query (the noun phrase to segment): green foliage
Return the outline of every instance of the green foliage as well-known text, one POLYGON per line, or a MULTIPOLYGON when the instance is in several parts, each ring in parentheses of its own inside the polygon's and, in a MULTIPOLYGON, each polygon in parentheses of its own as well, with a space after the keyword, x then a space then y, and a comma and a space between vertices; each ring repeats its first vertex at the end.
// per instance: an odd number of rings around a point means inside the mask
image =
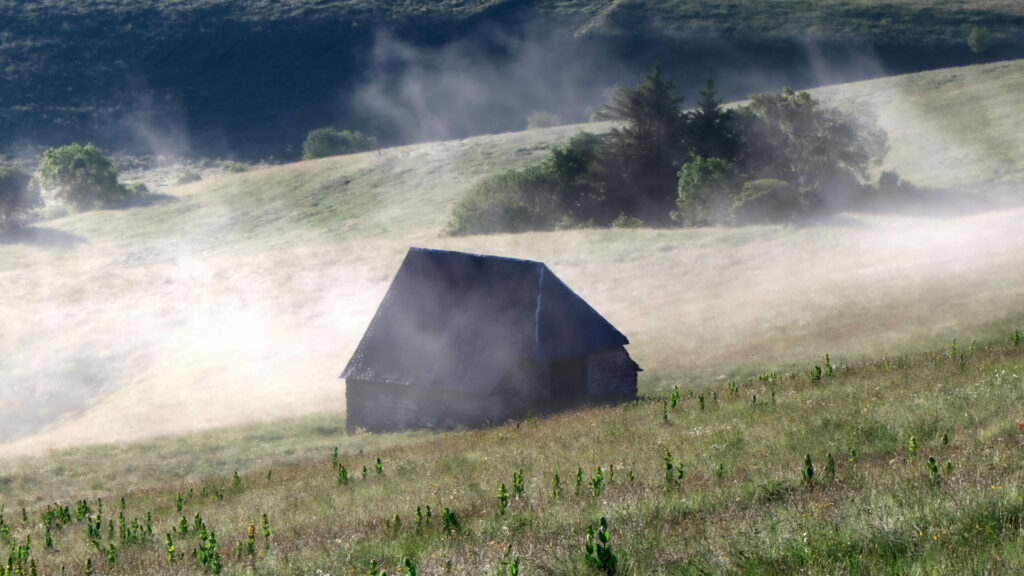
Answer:
POLYGON ((575 474, 574 491, 574 495, 578 497, 583 481, 583 474, 582 467, 579 465, 575 474))
POLYGON ((460 529, 460 525, 454 512, 449 509, 449 507, 445 507, 442 511, 442 531, 447 534, 454 534, 458 533, 460 529))
POLYGON ((365 135, 359 131, 339 130, 329 127, 316 129, 309 132, 302 146, 303 150, 302 160, 308 160, 372 150, 378 148, 378 142, 374 137, 365 135))
POLYGON ((599 465, 596 470, 594 475, 589 482, 589 485, 595 497, 600 497, 601 492, 603 484, 604 478, 603 471, 599 465))
POLYGON ((375 470, 376 474, 381 475, 382 475, 383 471, 382 461, 380 457, 376 458, 375 466, 375 470))
POLYGON ((827 483, 833 482, 835 478, 835 461, 833 456, 831 452, 827 452, 826 457, 826 463, 824 472, 824 476, 827 483))
POLYGON ((527 129, 529 130, 559 126, 562 124, 562 118, 558 114, 546 111, 534 111, 528 114, 526 122, 527 129))
POLYGON ((614 228, 622 228, 637 229, 643 227, 643 222, 640 218, 628 215, 624 213, 620 213, 610 225, 614 228))
POLYGON ((165 538, 165 549, 167 558, 169 563, 173 563, 175 559, 175 546, 172 537, 171 533, 167 532, 165 538))
POLYGON ((814 478, 815 472, 812 460, 810 454, 806 454, 802 470, 802 475, 805 486, 810 490, 813 490, 814 486, 814 478))
POLYGON ((689 114, 685 142, 688 158, 716 158, 731 162, 737 157, 740 145, 735 118, 735 113, 722 107, 712 80, 708 78, 700 92, 696 109, 689 114))
POLYGON ((614 150, 615 169, 609 173, 615 177, 615 183, 611 186, 613 195, 622 198, 620 210, 651 223, 666 223, 676 199, 675 188, 678 159, 685 154, 683 146, 687 129, 687 115, 682 112, 683 98, 678 95, 674 83, 662 74, 660 67, 656 66, 652 72, 648 74, 633 88, 618 86, 602 110, 596 115, 598 119, 619 121, 623 124, 612 130, 610 137, 614 150))
POLYGON ((343 464, 339 464, 337 470, 337 481, 339 485, 344 485, 348 483, 348 473, 346 468, 343 464))
POLYGON ((809 378, 812 382, 816 382, 821 380, 822 376, 822 370, 820 366, 816 365, 809 372, 809 378))
POLYGON ((673 215, 674 219, 686 226, 704 226, 724 222, 739 184, 739 174, 734 163, 718 158, 706 158, 698 156, 691 161, 683 165, 678 173, 676 211, 673 215))
POLYGON ((593 525, 588 526, 587 533, 587 541, 585 545, 586 561, 592 568, 605 574, 614 575, 617 571, 617 559, 610 541, 610 535, 606 518, 601 517, 597 531, 595 532, 593 525))
POLYGON ((407 576, 416 576, 417 574, 416 566, 410 558, 405 557, 403 562, 407 576))
POLYGON ((1012 337, 1014 347, 1020 347, 1021 338, 1020 337, 1020 333, 1018 329, 1014 329, 1012 337))
POLYGON ((912 435, 908 442, 908 453, 912 459, 916 458, 918 447, 917 440, 916 442, 916 437, 912 435))
POLYGON ((65 146, 47 149, 37 170, 35 179, 43 189, 54 194, 55 198, 65 202, 78 210, 89 210, 99 206, 113 206, 132 197, 133 191, 118 182, 119 171, 116 165, 104 155, 100 149, 91 144, 84 145, 72 144, 65 146))
POLYGON ((524 493, 524 481, 523 472, 521 468, 513 473, 512 489, 512 494, 517 497, 524 493))
POLYGON ((446 234, 454 236, 503 232, 521 232, 529 230, 554 230, 559 214, 555 176, 545 166, 534 166, 521 170, 515 170, 492 175, 476 183, 465 196, 454 207, 451 218, 445 230, 446 234))
POLYGON ((509 501, 509 494, 505 484, 501 483, 496 495, 499 505, 499 513, 503 515, 508 507, 509 501))
POLYGON ((853 115, 823 106, 806 92, 795 92, 788 88, 778 92, 757 94, 751 97, 750 104, 739 111, 743 142, 739 160, 740 170, 759 179, 774 179, 787 182, 796 190, 807 207, 812 208, 824 202, 830 209, 841 209, 852 203, 859 190, 856 178, 866 178, 868 168, 881 160, 888 148, 886 132, 878 128, 873 118, 853 115))
POLYGON ((551 496, 552 500, 556 500, 560 499, 561 495, 561 483, 559 475, 556 471, 553 475, 551 483, 551 496))
POLYGON ((680 398, 679 390, 678 386, 673 386, 673 390, 670 398, 671 408, 676 408, 680 398))
POLYGON ((977 54, 981 54, 987 51, 991 45, 991 35, 988 28, 976 26, 971 29, 967 39, 967 44, 971 51, 977 54))
POLYGON ((746 225, 784 222, 793 222, 806 212, 809 204, 803 196, 788 182, 772 179, 761 179, 747 182, 743 185, 742 190, 732 201, 729 211, 731 221, 739 225, 746 225))
POLYGON ((36 188, 30 186, 31 178, 29 174, 19 167, 13 166, 0 166, 0 226, 15 223, 15 217, 41 205, 41 198, 36 188))
POLYGON ((178 175, 178 176, 175 180, 175 185, 183 185, 195 182, 202 180, 202 176, 197 172, 189 170, 186 170, 178 175))

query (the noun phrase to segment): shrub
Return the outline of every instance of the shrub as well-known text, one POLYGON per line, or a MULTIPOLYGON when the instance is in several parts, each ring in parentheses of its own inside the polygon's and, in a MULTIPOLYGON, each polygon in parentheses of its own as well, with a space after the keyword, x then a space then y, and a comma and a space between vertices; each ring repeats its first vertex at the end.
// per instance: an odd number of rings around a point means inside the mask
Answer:
POLYGON ((527 129, 529 130, 559 126, 562 124, 562 119, 560 115, 546 111, 532 111, 527 117, 527 129))
POLYGON ((677 211, 673 214, 673 218, 686 226, 705 226, 723 221, 727 213, 738 182, 738 173, 735 165, 728 161, 716 158, 703 158, 698 156, 694 160, 683 165, 678 174, 678 184, 677 211))
POLYGON ((358 131, 338 130, 328 127, 313 130, 308 133, 303 145, 303 159, 308 160, 332 156, 354 153, 378 148, 378 142, 374 137, 365 135, 358 131))
POLYGON ((192 171, 186 171, 179 174, 175 182, 176 185, 182 185, 199 181, 203 178, 199 173, 192 171))
POLYGON ((779 180, 765 179, 747 182, 738 196, 733 199, 730 209, 730 216, 734 223, 741 225, 775 222, 786 222, 795 220, 804 210, 805 204, 800 194, 789 183, 779 180))
POLYGON ((117 166, 103 154, 101 150, 92 144, 84 145, 72 144, 65 146, 47 149, 44 153, 43 161, 37 169, 36 180, 42 188, 52 192, 56 198, 69 204, 78 210, 87 210, 100 206, 110 206, 128 199, 134 192, 118 182, 119 171, 117 166))
POLYGON ((445 229, 447 235, 462 235, 554 229, 559 210, 554 190, 556 185, 551 172, 541 165, 505 172, 485 178, 473 186, 464 198, 454 207, 451 219, 445 229))
POLYGON ((967 41, 968 46, 972 52, 979 54, 986 52, 991 45, 991 37, 989 31, 984 27, 973 27, 970 32, 967 41))
POLYGON ((617 228, 622 228, 637 229, 643 227, 643 221, 639 218, 634 216, 630 216, 624 213, 621 213, 612 223, 612 227, 617 228))
POLYGON ((247 172, 252 168, 249 164, 241 162, 233 162, 226 167, 226 170, 230 173, 242 173, 247 172))
POLYGON ((41 200, 37 190, 30 185, 31 179, 30 175, 19 167, 0 167, 0 224, 7 224, 13 222, 16 216, 39 205, 41 200))

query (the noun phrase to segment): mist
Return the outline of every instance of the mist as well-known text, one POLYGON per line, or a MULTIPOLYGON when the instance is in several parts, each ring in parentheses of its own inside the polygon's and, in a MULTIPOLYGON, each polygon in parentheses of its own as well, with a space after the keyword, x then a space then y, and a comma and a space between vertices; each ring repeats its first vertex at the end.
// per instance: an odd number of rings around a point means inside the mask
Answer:
MULTIPOLYGON (((966 214, 958 205, 939 217, 925 215, 924 205, 898 213, 850 214, 814 226, 639 230, 586 230, 446 239, 438 234, 455 202, 483 174, 536 161, 550 147, 584 126, 389 149, 299 165, 280 166, 170 189, 174 201, 139 209, 95 212, 35 223, 30 232, 0 235, 0 347, 0 456, 92 443, 128 441, 311 413, 344 411, 344 382, 338 379, 410 245, 540 260, 630 339, 629 353, 642 365, 641 392, 655 392, 675 381, 703 387, 718 377, 763 369, 800 371, 827 352, 840 363, 943 348, 952 340, 990 339, 1018 327, 1024 305, 1018 272, 1024 268, 1024 238, 1018 233, 1024 209, 982 202, 966 214), (318 227, 307 222, 324 197, 342 198, 331 221, 318 227)), ((921 96, 912 90, 921 79, 897 80, 895 90, 880 91, 871 83, 822 89, 815 94, 828 103, 871 109, 890 136, 892 150, 883 166, 919 185, 940 189, 1019 193, 1023 164, 1014 80, 991 79, 986 89, 963 81, 954 70, 926 81, 944 87, 921 96), (967 114, 950 115, 966 101, 981 102, 967 114)), ((494 71, 475 61, 467 45, 420 50, 384 34, 374 51, 383 71, 360 92, 374 113, 407 126, 409 139, 435 139, 486 126, 489 102, 512 109, 531 98, 552 103, 551 111, 582 110, 601 92, 600 82, 544 81, 544 55, 552 45, 500 38, 508 57, 494 71), (487 83, 516 78, 523 92, 494 97, 487 83), (465 89, 465 96, 447 92, 448 85, 465 89), (390 61, 402 74, 383 72, 390 61)), ((195 143, 174 116, 161 117, 142 99, 128 124, 155 154, 176 154, 195 143)), ((863 74, 878 72, 880 63, 865 56, 863 74)), ((613 64, 608 75, 639 73, 613 64)), ((832 70, 823 63, 817 72, 824 80, 832 70)))

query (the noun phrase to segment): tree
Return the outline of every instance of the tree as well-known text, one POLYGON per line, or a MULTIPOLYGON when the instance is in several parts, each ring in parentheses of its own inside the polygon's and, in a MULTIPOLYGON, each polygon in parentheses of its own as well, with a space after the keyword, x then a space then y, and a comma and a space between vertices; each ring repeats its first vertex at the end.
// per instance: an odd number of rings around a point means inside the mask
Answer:
POLYGON ((608 174, 618 176, 617 181, 609 180, 609 200, 621 205, 626 214, 639 216, 646 222, 665 222, 676 198, 676 177, 683 155, 683 141, 686 135, 687 118, 681 109, 683 98, 677 95, 674 83, 662 74, 660 67, 656 66, 635 88, 618 87, 596 118, 624 122, 623 126, 613 129, 610 136, 614 149, 614 158, 610 158, 608 174))
POLYGON ((72 144, 67 146, 46 149, 43 160, 37 170, 36 179, 40 186, 52 192, 57 199, 67 202, 79 210, 87 210, 100 206, 110 206, 126 200, 132 196, 132 191, 118 182, 119 171, 116 165, 104 155, 100 149, 91 144, 84 145, 72 144))
POLYGON ((687 226, 704 226, 724 222, 740 180, 736 166, 729 161, 718 158, 705 158, 698 156, 683 166, 678 173, 678 186, 677 211, 673 213, 673 218, 687 226))
POLYGON ((712 80, 708 79, 701 91, 696 110, 690 113, 686 140, 687 154, 691 159, 698 156, 705 158, 719 158, 729 161, 734 161, 740 148, 736 131, 733 112, 722 107, 712 80))
POLYGON ((303 144, 303 159, 308 160, 338 155, 349 154, 374 149, 378 147, 377 141, 374 137, 365 135, 358 131, 338 130, 327 127, 313 130, 307 134, 307 137, 303 144))
POLYGON ((606 196, 606 157, 608 153, 608 143, 606 138, 587 132, 582 132, 573 136, 565 143, 553 149, 542 165, 553 176, 560 209, 569 222, 582 223, 609 224, 618 213, 619 206, 610 206, 606 196))
POLYGON ((754 95, 741 114, 742 151, 739 158, 740 170, 755 177, 780 180, 793 184, 802 195, 825 195, 830 184, 850 180, 849 175, 865 180, 870 165, 881 160, 887 150, 887 135, 869 118, 863 118, 822 106, 807 93, 785 89, 781 91, 754 95))
POLYGON ((8 225, 14 222, 17 215, 39 205, 41 199, 36 189, 30 186, 31 176, 20 167, 12 166, 0 167, 0 224, 8 225))

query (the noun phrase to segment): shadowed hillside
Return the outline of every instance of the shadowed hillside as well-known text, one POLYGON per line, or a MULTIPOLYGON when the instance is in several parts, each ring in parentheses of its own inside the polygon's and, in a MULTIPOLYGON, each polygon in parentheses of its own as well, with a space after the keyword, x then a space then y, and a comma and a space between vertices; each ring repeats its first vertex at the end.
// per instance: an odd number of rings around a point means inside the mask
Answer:
POLYGON ((0 49, 0 148, 88 140, 137 153, 297 157, 299 144, 307 130, 332 123, 377 134, 386 143, 449 138, 521 128, 530 110, 549 109, 572 121, 584 121, 612 83, 629 81, 659 60, 687 92, 712 75, 728 97, 788 84, 798 87, 1019 55, 1023 10, 1019 3, 990 0, 960 6, 934 0, 921 2, 853 0, 708 3, 694 0, 575 1, 467 0, 440 3, 288 0, 276 3, 227 0, 111 2, 80 0, 70 2, 1 0, 4 23, 0 49), (991 31, 991 48, 981 56, 970 53, 965 42, 973 26, 991 31))

